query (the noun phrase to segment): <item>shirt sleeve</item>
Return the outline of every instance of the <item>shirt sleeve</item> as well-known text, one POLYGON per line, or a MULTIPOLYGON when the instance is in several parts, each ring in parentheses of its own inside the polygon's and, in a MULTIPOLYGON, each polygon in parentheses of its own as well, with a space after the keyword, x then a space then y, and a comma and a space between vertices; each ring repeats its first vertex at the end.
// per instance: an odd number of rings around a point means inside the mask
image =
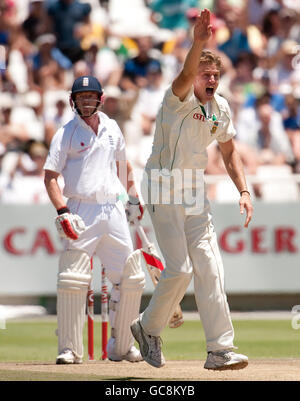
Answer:
POLYGON ((115 129, 118 134, 118 138, 116 150, 115 154, 116 160, 117 161, 126 161, 126 151, 125 140, 123 135, 117 123, 115 121, 115 129))
POLYGON ((44 170, 49 170, 54 171, 58 173, 62 172, 65 166, 67 157, 66 143, 63 128, 60 128, 53 137, 51 143, 49 152, 44 166, 44 170))
POLYGON ((179 110, 184 107, 185 107, 186 103, 189 102, 194 95, 194 89, 193 85, 190 89, 190 90, 184 100, 182 101, 173 93, 172 86, 170 86, 167 90, 164 97, 164 102, 167 107, 174 110, 175 111, 179 110))
POLYGON ((224 105, 224 109, 222 113, 224 117, 224 123, 223 128, 217 136, 217 141, 220 142, 224 143, 228 141, 233 138, 236 134, 236 132, 235 128, 233 124, 230 108, 228 102, 224 99, 225 104, 224 105))

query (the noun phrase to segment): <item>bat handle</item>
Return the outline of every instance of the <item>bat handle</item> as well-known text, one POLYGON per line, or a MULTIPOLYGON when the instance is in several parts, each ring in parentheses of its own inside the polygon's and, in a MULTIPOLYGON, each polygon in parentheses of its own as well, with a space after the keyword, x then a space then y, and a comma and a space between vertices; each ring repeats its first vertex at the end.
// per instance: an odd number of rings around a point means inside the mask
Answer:
POLYGON ((151 247, 151 244, 147 237, 143 228, 138 220, 135 220, 135 226, 140 237, 141 237, 142 243, 148 247, 148 248, 151 247))

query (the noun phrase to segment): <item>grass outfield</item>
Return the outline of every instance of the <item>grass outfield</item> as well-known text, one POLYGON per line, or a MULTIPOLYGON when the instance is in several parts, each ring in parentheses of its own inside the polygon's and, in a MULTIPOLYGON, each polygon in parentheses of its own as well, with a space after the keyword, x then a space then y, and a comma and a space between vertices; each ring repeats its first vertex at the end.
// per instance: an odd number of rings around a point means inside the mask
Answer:
MULTIPOLYGON (((300 358, 300 331, 292 328, 290 320, 234 320, 235 336, 235 344, 241 352, 254 359, 281 358, 300 358)), ((0 362, 54 362, 57 354, 57 339, 55 332, 57 326, 55 319, 47 320, 43 319, 32 321, 8 321, 5 330, 0 330, 0 362)), ((167 360, 202 360, 206 358, 204 334, 200 321, 186 321, 183 326, 177 329, 166 328, 162 334, 164 354, 167 360)), ((100 321, 95 321, 95 357, 100 360, 100 340, 101 326, 100 321)), ((84 340, 87 345, 87 332, 85 327, 84 340)), ((87 360, 87 349, 85 349, 85 360, 87 360)))

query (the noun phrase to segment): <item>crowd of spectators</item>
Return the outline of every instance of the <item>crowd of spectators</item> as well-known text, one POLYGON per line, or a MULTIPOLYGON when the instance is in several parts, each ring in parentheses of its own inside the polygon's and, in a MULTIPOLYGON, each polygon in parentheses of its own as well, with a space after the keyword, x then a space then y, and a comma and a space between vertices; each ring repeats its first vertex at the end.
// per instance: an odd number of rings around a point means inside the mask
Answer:
MULTIPOLYGON (((73 117, 69 104, 69 93, 73 80, 80 75, 89 74, 96 76, 104 88, 103 111, 118 122, 126 140, 128 157, 134 166, 138 180, 151 149, 156 115, 165 90, 179 71, 190 45, 194 21, 200 9, 209 8, 212 13, 213 34, 206 47, 222 56, 223 68, 218 92, 228 100, 237 132, 236 142, 246 168, 246 175, 262 179, 249 182, 253 196, 268 200, 299 200, 299 186, 293 178, 300 173, 300 2, 290 0, 38 0, 0 0, 0 203, 48 203, 43 184, 43 166, 51 139, 58 128, 73 117)), ((206 173, 208 177, 225 174, 217 143, 208 148, 209 161, 206 173)), ((227 181, 209 185, 209 198, 218 201, 230 201, 235 199, 227 181)))

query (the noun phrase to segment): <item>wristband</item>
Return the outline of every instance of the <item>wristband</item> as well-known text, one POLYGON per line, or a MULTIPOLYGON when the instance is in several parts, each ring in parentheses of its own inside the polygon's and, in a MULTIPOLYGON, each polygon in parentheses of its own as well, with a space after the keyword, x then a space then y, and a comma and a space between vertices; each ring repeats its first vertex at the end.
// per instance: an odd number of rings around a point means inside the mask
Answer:
POLYGON ((70 211, 68 207, 67 206, 63 206, 65 207, 62 207, 58 209, 57 210, 58 215, 61 215, 65 213, 70 213, 70 211))
POLYGON ((251 196, 250 192, 247 190, 243 190, 240 192, 240 196, 242 196, 243 193, 248 193, 249 195, 250 196, 251 196))

